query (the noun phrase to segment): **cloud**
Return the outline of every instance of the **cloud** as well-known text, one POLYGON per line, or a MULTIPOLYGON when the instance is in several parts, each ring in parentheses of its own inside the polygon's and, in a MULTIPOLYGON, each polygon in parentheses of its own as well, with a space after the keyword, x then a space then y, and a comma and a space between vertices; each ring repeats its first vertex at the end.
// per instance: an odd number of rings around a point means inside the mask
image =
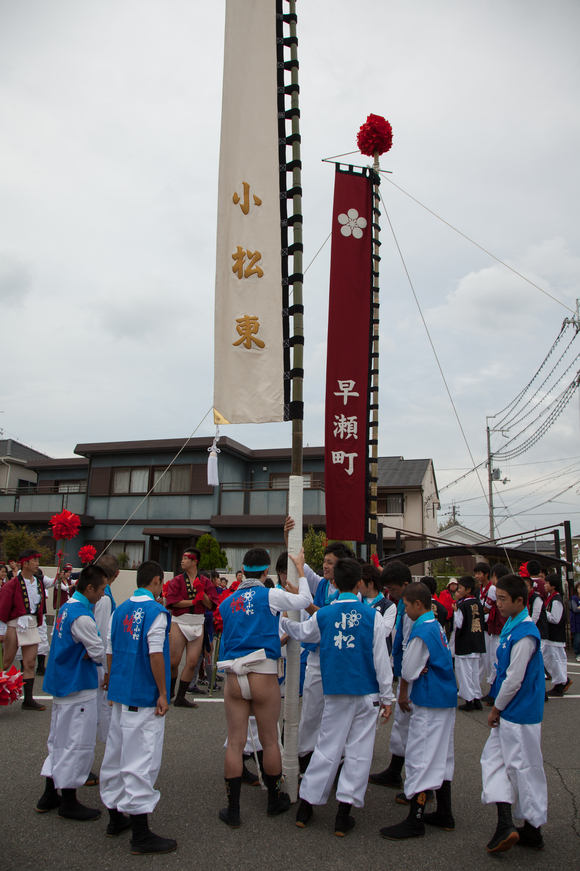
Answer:
POLYGON ((32 276, 29 267, 17 258, 7 253, 0 253, 0 304, 14 308, 22 306, 32 287, 32 276))

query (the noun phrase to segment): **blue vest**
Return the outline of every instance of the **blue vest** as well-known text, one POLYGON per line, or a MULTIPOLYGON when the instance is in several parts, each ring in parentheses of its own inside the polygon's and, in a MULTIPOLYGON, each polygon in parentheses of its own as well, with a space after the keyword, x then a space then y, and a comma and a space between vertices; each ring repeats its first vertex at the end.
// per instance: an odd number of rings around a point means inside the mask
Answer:
POLYGON ((438 621, 434 619, 425 621, 419 624, 415 621, 409 637, 409 644, 414 637, 419 637, 427 646, 429 653, 429 657, 427 665, 428 670, 426 674, 421 674, 413 683, 410 696, 411 701, 417 705, 432 708, 455 708, 457 704, 457 687, 453 667, 452 657, 444 630, 438 621))
POLYGON ((497 652, 496 677, 489 694, 496 698, 505 679, 510 662, 512 648, 515 643, 526 636, 533 636, 537 641, 536 652, 528 664, 522 685, 514 697, 500 714, 502 718, 514 723, 523 724, 533 724, 540 723, 543 718, 545 691, 544 668, 541 646, 540 634, 535 624, 530 620, 525 620, 519 624, 515 628, 499 646, 497 652))
POLYGON ((98 688, 97 665, 90 659, 84 659, 86 650, 83 644, 74 640, 71 631, 74 621, 81 616, 89 616, 94 622, 94 615, 78 601, 71 599, 62 606, 56 619, 52 638, 49 658, 43 683, 43 691, 57 697, 63 697, 78 691, 98 688))
POLYGON ((113 654, 111 671, 108 688, 108 699, 128 706, 143 707, 156 707, 159 696, 159 691, 151 667, 147 638, 147 634, 158 615, 162 613, 167 614, 167 622, 163 652, 165 663, 166 691, 170 689, 170 662, 168 638, 170 625, 169 614, 161 604, 148 597, 136 603, 129 598, 117 608, 111 618, 111 639, 113 654))
POLYGON ((392 650, 393 660, 393 671, 395 676, 401 677, 403 654, 403 631, 405 615, 405 605, 402 597, 397 604, 397 626, 392 650))
POLYGON ((373 646, 375 611, 356 599, 345 599, 315 612, 321 634, 320 651, 321 672, 324 695, 352 695, 356 696, 378 693, 379 687, 374 667, 373 646))
POLYGON ((107 583, 104 590, 104 594, 110 599, 111 603, 111 614, 115 611, 116 607, 116 603, 113 597, 110 585, 108 584, 107 583))
POLYGON ((281 656, 281 650, 279 632, 279 616, 271 613, 269 602, 269 589, 258 585, 242 590, 238 590, 220 604, 220 612, 223 622, 223 628, 220 655, 220 660, 234 659, 264 648, 268 659, 278 660, 281 656))

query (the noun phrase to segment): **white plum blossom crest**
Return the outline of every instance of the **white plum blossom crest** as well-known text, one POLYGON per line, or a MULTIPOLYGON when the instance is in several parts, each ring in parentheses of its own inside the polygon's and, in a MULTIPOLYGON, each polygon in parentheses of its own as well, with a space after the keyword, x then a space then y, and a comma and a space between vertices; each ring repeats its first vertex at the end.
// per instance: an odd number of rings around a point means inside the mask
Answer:
POLYGON ((341 234, 347 237, 351 235, 358 240, 363 237, 363 230, 367 225, 367 220, 363 217, 359 217, 357 209, 349 209, 347 213, 338 215, 338 220, 341 225, 341 234))

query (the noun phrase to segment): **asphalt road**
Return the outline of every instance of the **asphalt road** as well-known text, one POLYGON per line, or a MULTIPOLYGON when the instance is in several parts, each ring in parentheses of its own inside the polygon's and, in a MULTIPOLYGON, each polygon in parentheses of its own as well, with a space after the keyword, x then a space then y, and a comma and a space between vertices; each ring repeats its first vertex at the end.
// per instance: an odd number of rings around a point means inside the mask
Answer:
MULTIPOLYGON (((407 810, 396 803, 394 791, 369 784, 364 808, 355 811, 356 827, 344 840, 332 834, 336 803, 332 794, 327 807, 318 809, 306 830, 295 827, 293 810, 272 820, 265 816, 266 797, 259 788, 244 785, 242 795, 242 829, 231 830, 218 820, 218 810, 226 804, 223 783, 223 743, 227 733, 222 702, 204 702, 195 710, 172 708, 167 716, 163 762, 158 782, 162 797, 150 821, 154 832, 179 840, 177 852, 163 856, 140 857, 129 854, 129 832, 115 839, 105 837, 106 811, 97 822, 83 823, 58 819, 55 812, 39 815, 33 810, 45 784, 40 777, 50 722, 50 700, 44 713, 22 711, 19 703, 0 709, 0 812, 2 823, 0 867, 4 871, 59 869, 63 871, 122 871, 145 866, 154 869, 217 871, 285 871, 373 869, 386 866, 397 871, 447 871, 458 869, 542 869, 551 866, 563 871, 580 868, 580 665, 570 659, 569 674, 575 680, 566 698, 552 700, 546 707, 543 729, 543 752, 549 792, 549 820, 544 829, 546 851, 539 853, 516 847, 501 856, 488 855, 485 846, 495 830, 495 807, 483 807, 480 800, 481 782, 479 758, 488 734, 485 711, 466 714, 458 711, 455 734, 456 765, 452 791, 457 826, 454 832, 428 831, 424 838, 399 843, 382 840, 378 829, 403 819, 407 810)), ((378 729, 373 770, 382 769, 388 762, 389 725, 378 729)), ((79 789, 79 800, 92 807, 102 807, 98 787, 79 789)), ((97 745, 94 770, 98 771, 105 747, 97 745)), ((40 696, 41 679, 37 677, 37 692, 40 696)))

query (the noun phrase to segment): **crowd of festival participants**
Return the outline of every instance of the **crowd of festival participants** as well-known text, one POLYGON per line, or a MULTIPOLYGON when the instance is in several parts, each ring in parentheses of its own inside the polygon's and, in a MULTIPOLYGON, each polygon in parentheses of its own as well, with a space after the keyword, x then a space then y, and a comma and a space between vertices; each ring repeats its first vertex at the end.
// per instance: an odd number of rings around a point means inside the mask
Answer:
MULTIPOLYGON (((497 827, 487 846, 488 853, 506 852, 514 845, 539 850, 545 848, 541 828, 547 822, 547 790, 541 751, 541 724, 545 702, 568 691, 565 609, 560 579, 532 559, 515 574, 501 564, 476 563, 473 575, 452 579, 438 595, 434 577, 414 582, 408 566, 392 560, 383 569, 356 559, 345 543, 333 542, 325 548, 322 577, 297 556, 282 554, 275 565, 276 583, 270 579, 270 555, 262 548, 249 549, 232 585, 214 571, 199 571, 200 552, 190 547, 182 554, 181 573, 166 583, 161 565, 149 560, 137 567, 135 593, 117 606, 111 588, 120 571, 117 558, 106 554, 74 576, 70 564, 55 579, 44 576, 33 548, 0 567, 0 631, 6 671, 20 657, 24 684, 23 710, 44 711, 46 706, 33 698, 34 674, 44 675, 43 690, 53 698, 48 750, 41 772, 46 786, 35 810, 78 821, 96 821, 102 812, 79 803, 77 788, 97 784, 109 817, 105 835, 114 838, 131 829, 130 849, 134 855, 175 851, 178 842, 151 832, 148 821, 161 796, 154 786, 161 765, 166 713, 170 706, 197 708, 188 695, 223 691, 228 731, 224 769, 227 804, 218 817, 232 829, 242 826, 240 802, 242 783, 266 785, 268 817, 288 812, 292 802, 283 790, 279 727, 287 639, 301 643, 301 714, 298 739, 300 784, 296 827, 316 826, 315 807, 325 805, 335 784, 337 807, 333 833, 342 838, 356 826, 352 808, 362 808, 368 784, 395 790, 396 802, 409 808, 405 818, 380 830, 383 839, 401 840, 424 836, 432 826, 453 832, 452 782, 454 767, 453 734, 457 710, 468 713, 488 707, 490 734, 481 756, 482 802, 497 806, 497 827), (391 719, 390 761, 383 771, 371 773, 376 729, 391 719), (44 603, 52 588, 56 615, 49 654, 44 603), (99 776, 91 771, 96 739, 106 745, 99 776), (288 582, 288 557, 297 565, 298 587, 288 582), (259 773, 253 774, 246 765, 253 752, 259 773), (287 611, 300 612, 300 622, 288 618, 287 611), (484 698, 481 683, 490 684, 484 698)), ((576 658, 580 662, 580 582, 570 600, 570 625, 576 658)), ((295 524, 287 518, 285 536, 295 524)))

